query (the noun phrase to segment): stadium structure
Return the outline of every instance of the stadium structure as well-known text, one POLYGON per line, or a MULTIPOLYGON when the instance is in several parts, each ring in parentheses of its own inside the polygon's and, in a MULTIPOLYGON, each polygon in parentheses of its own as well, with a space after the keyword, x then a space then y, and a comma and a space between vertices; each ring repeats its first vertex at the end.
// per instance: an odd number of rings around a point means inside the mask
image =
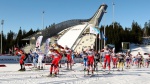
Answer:
POLYGON ((35 48, 36 39, 41 35, 43 36, 43 39, 41 45, 41 50, 44 51, 44 47, 46 39, 49 38, 51 39, 51 43, 55 42, 54 41, 54 40, 58 40, 58 44, 63 46, 63 47, 67 45, 70 48, 75 51, 79 52, 86 48, 88 47, 86 46, 92 46, 93 48, 95 41, 96 35, 90 33, 89 31, 90 27, 98 27, 103 16, 108 6, 106 4, 102 4, 98 9, 94 15, 89 19, 77 19, 69 20, 56 24, 55 27, 51 28, 47 28, 40 31, 34 34, 23 39, 23 40, 27 40, 29 41, 29 45, 28 45, 23 48, 25 52, 29 52, 30 50, 35 48))

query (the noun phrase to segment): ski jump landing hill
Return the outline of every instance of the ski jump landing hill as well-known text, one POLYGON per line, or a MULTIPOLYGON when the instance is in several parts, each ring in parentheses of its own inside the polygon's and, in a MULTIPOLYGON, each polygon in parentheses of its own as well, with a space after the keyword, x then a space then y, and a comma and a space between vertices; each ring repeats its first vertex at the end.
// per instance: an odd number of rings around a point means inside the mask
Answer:
POLYGON ((94 15, 89 19, 75 19, 66 21, 56 24, 53 28, 49 28, 42 30, 41 31, 30 36, 23 39, 24 40, 28 40, 30 44, 28 46, 24 47, 25 52, 29 52, 30 49, 34 49, 35 47, 36 40, 41 34, 43 37, 41 45, 41 50, 44 51, 44 47, 46 39, 49 38, 51 39, 51 43, 55 42, 54 41, 54 40, 58 40, 58 43, 64 47, 67 45, 67 46, 73 50, 78 51, 78 52, 82 50, 83 46, 85 48, 88 46, 93 46, 95 41, 95 38, 96 36, 92 34, 90 36, 89 33, 89 28, 91 27, 95 27, 99 26, 99 24, 107 8, 107 6, 106 4, 102 4, 98 9, 94 15))

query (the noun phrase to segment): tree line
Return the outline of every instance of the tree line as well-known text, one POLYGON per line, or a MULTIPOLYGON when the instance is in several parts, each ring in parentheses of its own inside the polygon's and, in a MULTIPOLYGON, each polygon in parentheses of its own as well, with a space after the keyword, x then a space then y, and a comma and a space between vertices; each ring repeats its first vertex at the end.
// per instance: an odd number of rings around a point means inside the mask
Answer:
MULTIPOLYGON (((104 32, 104 27, 105 29, 105 33, 106 31, 105 37, 107 38, 106 43, 107 44, 114 44, 116 49, 116 52, 118 52, 122 50, 122 44, 120 43, 124 42, 128 42, 138 44, 142 44, 142 37, 150 36, 150 20, 149 22, 145 22, 144 28, 141 27, 137 22, 133 21, 131 25, 131 27, 125 28, 124 28, 117 22, 114 23, 114 27, 113 29, 113 24, 104 26, 102 25, 100 28, 99 26, 100 32, 104 32)), ((97 46, 98 46, 100 42, 99 43, 100 39, 98 37, 97 40, 97 44, 98 42, 97 46)), ((103 39, 101 37, 102 41, 103 39)))
MULTIPOLYGON (((30 42, 24 41, 22 39, 31 35, 39 31, 39 29, 35 30, 35 32, 32 28, 27 32, 26 30, 22 30, 20 26, 19 32, 18 30, 18 33, 16 33, 11 30, 6 34, 8 35, 3 34, 2 37, 2 53, 5 54, 9 54, 7 53, 12 52, 12 49, 13 51, 15 47, 22 47, 29 43, 30 42)), ((0 36, 1 38, 1 34, 0 36)), ((1 39, 0 41, 1 43, 1 39)))
MULTIPOLYGON (((135 43, 141 44, 142 42, 142 37, 145 36, 150 36, 150 20, 149 22, 145 22, 144 27, 143 29, 137 22, 133 21, 130 28, 124 28, 117 22, 114 23, 114 27, 113 29, 113 24, 108 25, 104 26, 103 25, 98 28, 101 32, 104 31, 104 28, 106 28, 105 31, 106 29, 106 33, 105 35, 108 39, 106 40, 106 44, 114 44, 117 52, 121 50, 121 42, 128 42, 133 43, 137 44, 135 43)), ((23 47, 25 45, 30 43, 27 43, 27 41, 23 41, 22 39, 31 35, 41 30, 38 30, 40 29, 34 30, 32 28, 28 31, 24 30, 21 29, 21 26, 19 30, 18 33, 14 33, 14 32, 10 30, 7 34, 7 35, 2 34, 3 47, 2 45, 3 49, 2 48, 3 52, 4 53, 9 53, 12 49, 13 48, 17 46, 19 47, 23 47)), ((55 24, 53 24, 47 27, 45 28, 52 28, 50 27, 55 26, 55 24)), ((98 41, 99 41, 98 37, 97 40, 98 41)), ((0 41, 1 43, 1 39, 0 41)), ((98 43, 97 45, 99 45, 98 43)))

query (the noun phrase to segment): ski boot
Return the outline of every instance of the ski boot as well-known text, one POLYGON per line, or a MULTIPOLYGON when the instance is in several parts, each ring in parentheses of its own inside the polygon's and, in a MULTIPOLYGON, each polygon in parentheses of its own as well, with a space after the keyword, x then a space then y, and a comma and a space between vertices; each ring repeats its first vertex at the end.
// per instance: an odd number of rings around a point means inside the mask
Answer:
POLYGON ((56 72, 53 76, 53 77, 57 77, 57 73, 56 72))
POLYGON ((94 71, 92 69, 92 74, 90 75, 94 75, 94 71))
POLYGON ((37 69, 40 70, 40 66, 39 65, 37 69))
POLYGON ((51 73, 46 77, 52 77, 52 73, 51 73))
POLYGON ((86 68, 84 68, 84 71, 86 71, 86 68))
POLYGON ((119 69, 116 71, 121 71, 119 69))
POLYGON ((22 69, 17 70, 20 71, 22 71, 22 69))
POLYGON ((87 75, 91 75, 89 73, 89 70, 87 70, 87 75))
POLYGON ((26 71, 25 67, 24 69, 23 67, 22 71, 26 71))
POLYGON ((59 68, 61 68, 61 64, 60 63, 59 68))
POLYGON ((43 70, 43 66, 42 65, 41 70, 43 70))

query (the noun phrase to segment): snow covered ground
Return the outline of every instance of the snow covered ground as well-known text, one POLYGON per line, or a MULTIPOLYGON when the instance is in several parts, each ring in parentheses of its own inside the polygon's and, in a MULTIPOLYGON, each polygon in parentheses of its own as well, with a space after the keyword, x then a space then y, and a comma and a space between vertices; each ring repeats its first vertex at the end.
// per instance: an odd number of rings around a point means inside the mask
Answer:
MULTIPOLYGON (((137 66, 132 66, 131 69, 124 69, 124 71, 117 71, 117 69, 113 69, 111 70, 111 74, 107 74, 108 71, 104 72, 102 70, 99 64, 99 68, 98 72, 94 72, 95 76, 93 77, 85 76, 83 75, 87 73, 83 71, 83 66, 81 63, 77 63, 73 66, 73 70, 66 70, 66 64, 63 64, 61 69, 60 70, 58 77, 53 78, 49 77, 45 77, 49 74, 49 71, 50 65, 44 65, 45 70, 36 71, 31 69, 32 66, 26 66, 26 71, 24 72, 19 72, 20 66, 18 63, 8 63, 7 62, 6 67, 0 67, 0 84, 149 84, 150 82, 150 68, 143 67, 141 68, 137 68, 137 66)), ((135 55, 139 52, 141 52, 141 54, 148 53, 149 53, 150 49, 150 46, 137 46, 131 45, 131 52, 134 56, 135 55)))
POLYGON ((123 71, 117 71, 115 68, 113 72, 113 68, 111 71, 111 74, 106 74, 107 70, 106 72, 103 72, 101 68, 99 66, 99 70, 98 72, 94 72, 95 76, 93 77, 87 77, 89 76, 84 77, 84 71, 82 71, 83 67, 81 63, 77 63, 73 66, 73 70, 66 70, 66 64, 62 65, 62 68, 60 68, 60 72, 58 76, 58 77, 53 78, 49 77, 45 77, 49 74, 49 69, 50 65, 45 65, 45 70, 44 70, 37 71, 29 69, 33 66, 26 66, 27 71, 23 72, 16 71, 20 68, 19 64, 6 64, 6 67, 0 67, 0 84, 128 84, 149 84, 150 82, 150 68, 144 68, 146 67, 138 68, 136 67, 138 66, 132 66, 131 69, 126 69, 123 71))

